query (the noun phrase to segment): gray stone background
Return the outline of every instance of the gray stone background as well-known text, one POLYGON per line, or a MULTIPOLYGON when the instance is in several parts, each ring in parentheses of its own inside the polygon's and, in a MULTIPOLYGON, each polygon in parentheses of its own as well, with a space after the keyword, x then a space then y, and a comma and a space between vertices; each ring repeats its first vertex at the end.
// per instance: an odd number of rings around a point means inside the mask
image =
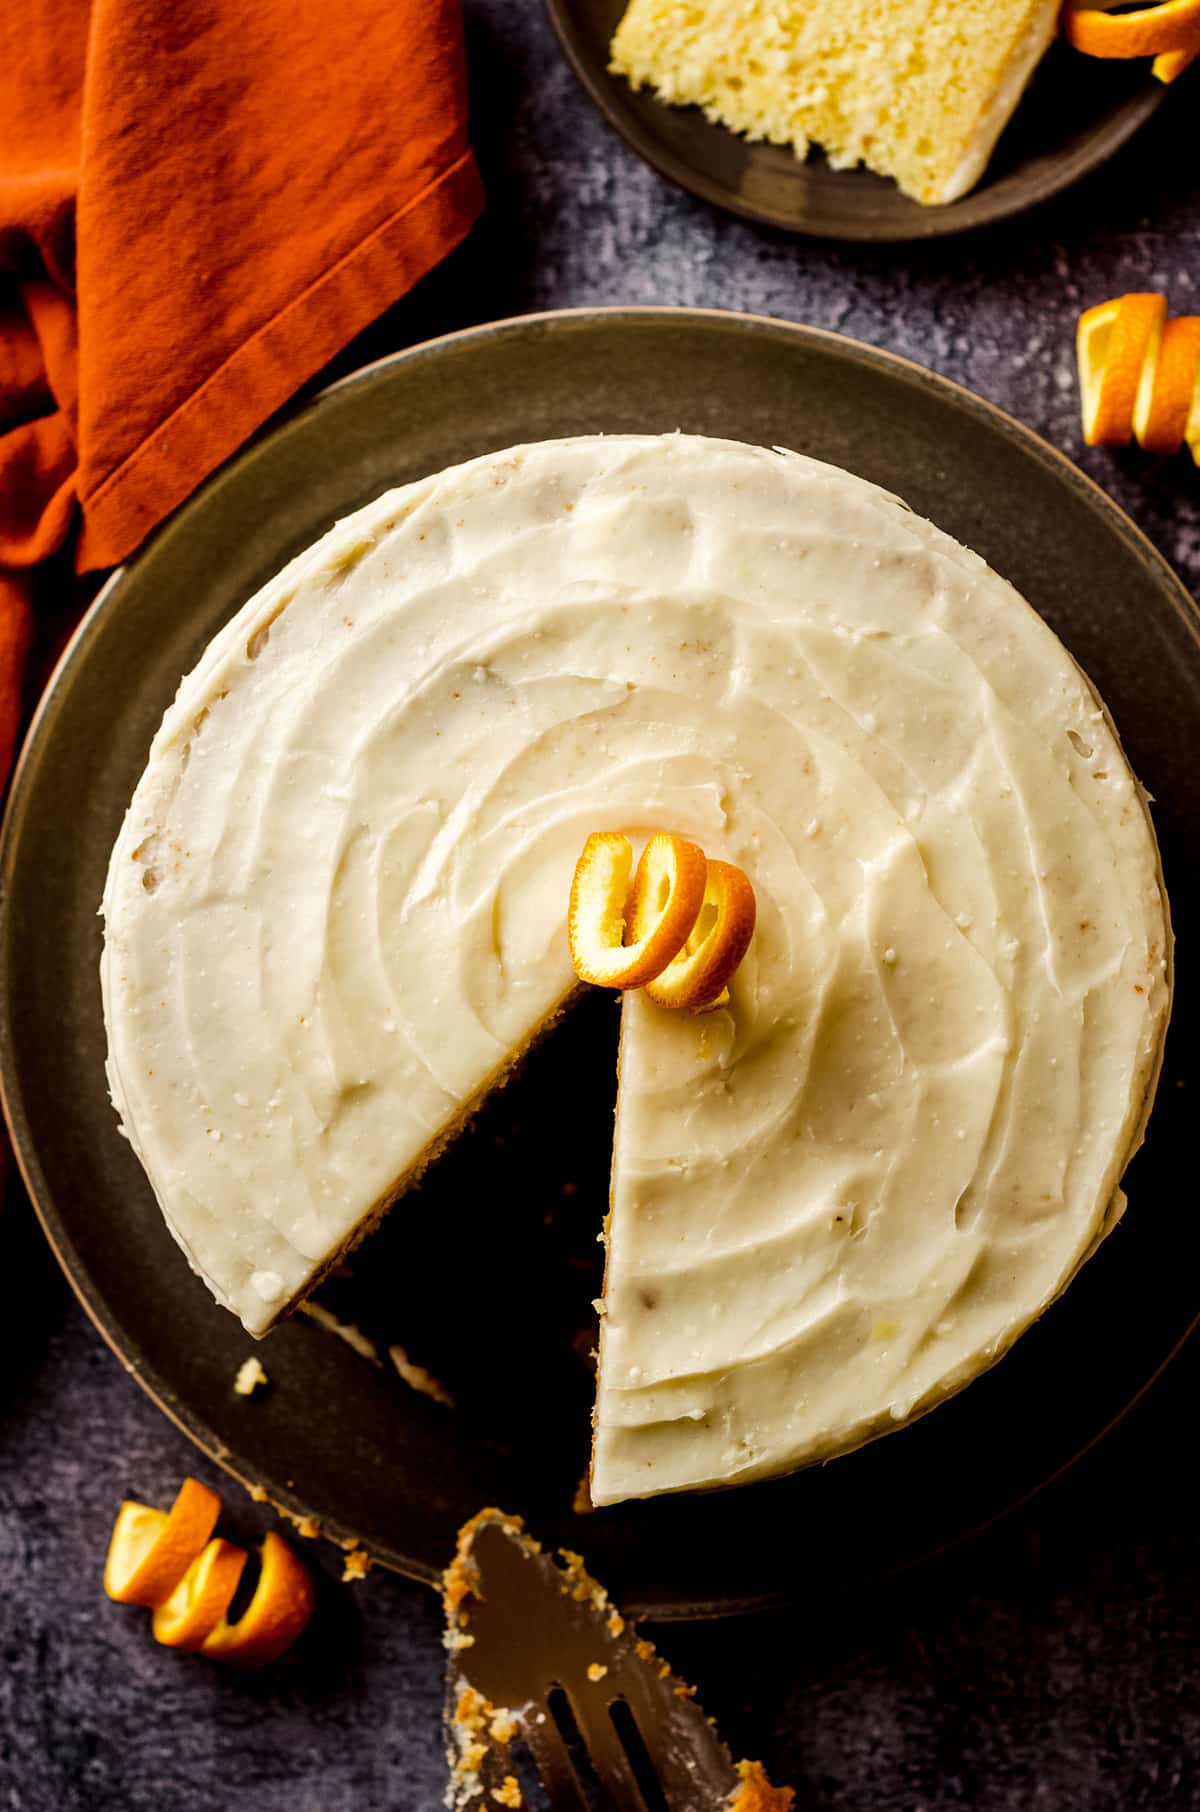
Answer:
MULTIPOLYGON (((828 1613, 667 1630, 661 1644, 740 1753, 759 1754, 819 1812, 1026 1812, 1174 1812, 1200 1806, 1200 1579, 1194 1453, 1200 1352, 1194 1343, 1118 1429, 1034 1504, 944 1561, 828 1613)), ((359 344, 338 368, 460 324, 550 306, 637 302, 710 304, 812 322, 900 351, 999 402, 1085 465, 1200 589, 1200 476, 1188 462, 1082 450, 1077 424, 1072 334, 1079 307, 1127 289, 1165 289, 1176 313, 1200 309, 1200 169, 1196 155, 1194 80, 1111 168, 1034 215, 975 237, 920 249, 840 248, 794 240, 726 217, 662 184, 598 120, 557 53, 536 0, 467 0, 475 135, 490 195, 489 213, 468 244, 359 344)), ((310 1550, 326 1581, 318 1617, 298 1654, 276 1671, 243 1678, 154 1648, 143 1615, 109 1605, 99 1589, 102 1556, 116 1503, 127 1493, 165 1504, 186 1471, 223 1483, 126 1377, 71 1297, 21 1200, 0 1221, 0 1809, 5 1812, 217 1812, 239 1802, 262 1812, 430 1812, 441 1803, 439 1615, 428 1591, 382 1573, 342 1588, 334 1555, 310 1550)), ((252 1537, 264 1517, 229 1494, 229 1532, 252 1537)))

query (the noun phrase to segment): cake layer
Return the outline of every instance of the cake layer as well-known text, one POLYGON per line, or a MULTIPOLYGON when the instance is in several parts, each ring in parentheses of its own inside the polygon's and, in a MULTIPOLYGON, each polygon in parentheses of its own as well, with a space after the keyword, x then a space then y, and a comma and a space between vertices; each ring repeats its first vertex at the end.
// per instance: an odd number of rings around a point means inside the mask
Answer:
POLYGON ((106 894, 103 976, 112 1096, 174 1233, 219 1299, 262 1333, 444 1140, 572 988, 564 920, 573 865, 589 831, 675 829, 749 873, 759 898, 758 928, 727 1008, 692 1018, 626 999, 592 1488, 596 1501, 755 1477, 838 1452, 926 1407, 991 1362, 1063 1286, 1120 1210, 1119 1177, 1142 1124, 1169 1004, 1169 933, 1145 803, 1094 694, 1052 632, 986 565, 872 485, 796 455, 682 436, 583 438, 497 453, 388 495, 338 526, 238 613, 185 681, 158 734, 113 855, 106 894))
POLYGON ((802 160, 813 143, 823 147, 835 169, 863 163, 896 181, 912 198, 927 204, 951 202, 974 187, 1055 30, 1061 0, 956 0, 951 6, 927 0, 681 0, 631 0, 612 42, 612 68, 637 87, 650 86, 668 104, 698 104, 714 119, 751 138, 790 146, 802 160))

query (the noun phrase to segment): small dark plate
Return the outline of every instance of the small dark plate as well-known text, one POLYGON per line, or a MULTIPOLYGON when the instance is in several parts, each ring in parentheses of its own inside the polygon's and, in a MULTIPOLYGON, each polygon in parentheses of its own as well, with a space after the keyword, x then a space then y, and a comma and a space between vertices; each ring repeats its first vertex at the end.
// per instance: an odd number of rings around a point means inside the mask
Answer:
POLYGON ((7 1111, 25 1178, 55 1250, 96 1324, 143 1387, 214 1458, 294 1512, 314 1512, 334 1535, 359 1537, 381 1561, 431 1581, 450 1553, 457 1524, 487 1502, 527 1514, 540 1535, 578 1549, 629 1608, 669 1617, 717 1612, 860 1581, 907 1564, 998 1514, 1076 1456, 1127 1406, 1174 1350, 1196 1316, 1200 1221, 1179 1192, 1194 1167, 1194 1124, 1183 1082, 1196 1080, 1196 982, 1186 941, 1178 964, 1175 1029, 1146 1150, 1131 1170, 1129 1215, 1069 1291, 997 1368, 926 1419, 836 1463, 765 1485, 574 1515, 571 1501, 586 1463, 591 1383, 588 1366, 611 1133, 616 1016, 606 996, 587 998, 355 1259, 353 1275, 322 1294, 347 1319, 402 1345, 455 1391, 452 1413, 300 1317, 261 1346, 272 1389, 243 1401, 230 1386, 252 1343, 187 1270, 106 1099, 97 912, 109 852, 154 730, 182 674, 241 601, 338 517, 393 485, 508 443, 581 432, 691 430, 798 448, 893 488, 1009 576, 1063 637, 1110 704, 1136 770, 1151 790, 1178 925, 1200 921, 1200 635, 1191 602, 1162 560, 1097 487, 1026 429, 963 390, 880 351, 816 330, 700 310, 617 310, 536 316, 462 333, 386 360, 346 380, 258 441, 205 486, 108 585, 75 638, 39 711, 15 782, 0 855, 0 1063, 7 1111))
POLYGON ((1064 43, 1053 44, 1001 139, 981 183, 959 201, 936 207, 921 207, 891 183, 865 170, 835 171, 817 153, 801 164, 787 147, 751 142, 707 118, 699 108, 666 106, 648 89, 635 92, 623 78, 609 73, 609 45, 628 0, 547 0, 549 16, 572 67, 609 124, 660 174, 707 201, 748 218, 810 236, 844 240, 898 242, 938 237, 1005 219, 1055 195, 1107 161, 1154 112, 1166 93, 1142 61, 1129 65, 1085 58, 1064 43))

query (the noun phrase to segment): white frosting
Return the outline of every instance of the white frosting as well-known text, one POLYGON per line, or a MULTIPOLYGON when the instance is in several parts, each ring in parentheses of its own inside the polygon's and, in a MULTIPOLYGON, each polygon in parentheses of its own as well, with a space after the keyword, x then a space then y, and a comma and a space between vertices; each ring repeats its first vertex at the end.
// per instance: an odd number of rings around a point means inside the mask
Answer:
POLYGON ((987 1365, 1062 1287, 1102 1233, 1151 1088, 1168 1006, 1169 932, 1144 801, 1088 684, 1048 629, 981 561, 871 485, 799 456, 699 438, 564 440, 493 455, 391 494, 339 525, 252 600, 212 644, 166 714, 114 851, 106 892, 103 972, 111 1094, 174 1233, 218 1297, 262 1333, 511 1059, 572 988, 563 924, 572 866, 590 830, 674 828, 748 871, 759 895, 758 930, 727 1009, 693 1019, 631 997, 625 1011, 593 1489, 597 1501, 771 1473, 842 1449, 930 1404, 987 1365))

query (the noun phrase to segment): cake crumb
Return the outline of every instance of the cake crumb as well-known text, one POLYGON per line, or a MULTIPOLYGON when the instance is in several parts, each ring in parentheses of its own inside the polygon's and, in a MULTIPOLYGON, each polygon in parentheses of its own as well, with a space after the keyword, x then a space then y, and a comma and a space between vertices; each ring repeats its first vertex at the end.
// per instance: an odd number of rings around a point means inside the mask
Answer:
POLYGON ((681 1683, 674 1688, 674 1695, 681 1698, 695 1698, 697 1688, 693 1685, 687 1685, 681 1683))
POLYGON ((242 1363, 236 1375, 233 1386, 234 1394, 248 1398, 255 1390, 268 1384, 270 1379, 257 1356, 252 1355, 242 1363))
POLYGON ((455 1407, 454 1398, 448 1389, 431 1373, 424 1367, 410 1360, 404 1349, 399 1344, 391 1344, 387 1349, 388 1355, 400 1378, 412 1388, 451 1409, 455 1407))
MULTIPOLYGON (((516 1721, 511 1711, 493 1706, 482 1694, 468 1684, 463 1684, 449 1728, 451 1741, 448 1757, 451 1778, 445 1802, 450 1807, 464 1807, 482 1795, 481 1767, 489 1751, 485 1733, 495 1742, 507 1743, 516 1731, 516 1721)), ((519 1809, 522 1805, 519 1785, 510 1774, 492 1794, 494 1803, 519 1809)))
POLYGON ((594 1661, 587 1667, 587 1678, 593 1683, 597 1683, 605 1677, 608 1671, 608 1666, 594 1661))
POLYGON ((359 1547, 352 1547, 346 1554, 342 1577, 343 1582, 357 1581, 365 1577, 371 1564, 367 1551, 359 1547))
POLYGON ((260 1504, 268 1501, 268 1494, 264 1486, 257 1483, 247 1487, 248 1493, 252 1501, 260 1504))
POLYGON ((650 1641, 644 1638, 639 1638, 635 1645, 635 1652, 640 1659, 647 1662, 654 1658, 655 1652, 653 1645, 650 1641))
POLYGON ((741 1781, 729 1803, 729 1812, 791 1812, 795 1797, 793 1789, 773 1787, 760 1762, 743 1760, 735 1764, 741 1781))
POLYGON ((295 1525, 298 1535, 305 1539, 318 1539, 321 1534, 321 1525, 319 1519, 312 1515, 308 1515, 296 1521, 295 1525))
POLYGON ((625 1621, 619 1612, 614 1609, 609 1616, 607 1623, 608 1631, 615 1637, 620 1636, 625 1627, 625 1621))
POLYGON ((311 1300, 300 1303, 299 1307, 301 1312, 320 1327, 340 1338, 356 1352, 376 1364, 380 1363, 377 1345, 354 1324, 344 1322, 322 1305, 311 1300))
POLYGON ((568 1590, 575 1601, 589 1604, 598 1613, 602 1614, 609 1609, 609 1599, 607 1591, 587 1573, 582 1555, 572 1550, 559 1549, 559 1557, 563 1564, 564 1578, 564 1590, 568 1590))

